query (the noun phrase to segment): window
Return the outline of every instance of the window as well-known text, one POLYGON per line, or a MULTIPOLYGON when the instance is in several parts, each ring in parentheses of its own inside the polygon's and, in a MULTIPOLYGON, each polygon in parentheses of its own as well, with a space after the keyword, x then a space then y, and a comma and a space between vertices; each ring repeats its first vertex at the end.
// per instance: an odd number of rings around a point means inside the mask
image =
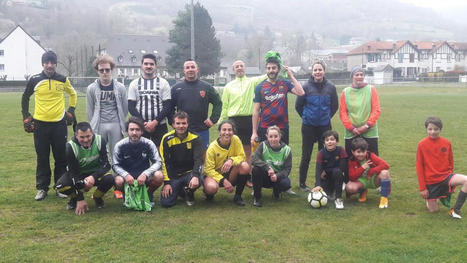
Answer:
POLYGON ((447 54, 447 58, 446 56, 447 62, 451 62, 451 54, 447 54))
POLYGON ((403 58, 404 58, 403 54, 399 53, 398 56, 398 63, 403 63, 403 58))
POLYGON ((118 58, 118 62, 122 63, 123 61, 123 56, 120 55, 118 58))
POLYGON ((0 50, 0 56, 4 56, 4 50, 0 50))
POLYGON ((412 54, 409 54, 410 63, 414 63, 415 58, 415 54, 414 53, 410 53, 412 54))
POLYGON ((131 62, 134 63, 136 63, 136 56, 132 56, 131 58, 131 62))
POLYGON ((5 67, 4 64, 0 64, 0 71, 4 71, 5 67))

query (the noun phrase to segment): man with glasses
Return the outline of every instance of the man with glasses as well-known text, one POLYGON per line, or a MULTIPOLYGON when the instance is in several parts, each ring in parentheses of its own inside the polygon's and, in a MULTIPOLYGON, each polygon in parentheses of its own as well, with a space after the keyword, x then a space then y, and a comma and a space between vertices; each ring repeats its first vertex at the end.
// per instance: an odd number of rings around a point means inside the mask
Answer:
POLYGON ((156 58, 153 54, 145 54, 142 58, 141 66, 142 72, 142 77, 136 79, 131 82, 129 86, 128 97, 128 106, 130 114, 143 120, 144 122, 144 126, 143 137, 151 139, 158 148, 162 138, 167 131, 166 118, 171 112, 171 92, 169 83, 163 78, 156 76, 157 63, 156 58))
MULTIPOLYGON (((126 131, 126 126, 125 122, 128 114, 128 106, 126 89, 124 85, 112 78, 112 73, 115 66, 114 60, 111 56, 104 54, 96 58, 93 63, 93 66, 97 71, 99 78, 97 79, 87 87, 86 97, 87 99, 86 108, 88 121, 90 122, 93 131, 97 134, 101 135, 104 140, 108 142, 109 152, 112 156, 114 150, 115 144, 123 138, 126 131)), ((118 189, 113 192, 117 198, 121 198, 122 194, 118 189)))
POLYGON ((86 97, 87 101, 86 108, 88 121, 90 122, 93 131, 97 134, 101 135, 104 140, 108 142, 109 146, 109 151, 112 155, 116 143, 122 139, 126 130, 126 125, 125 123, 128 112, 127 96, 125 86, 112 78, 112 73, 115 66, 114 60, 111 56, 104 54, 96 58, 93 63, 93 66, 97 71, 99 78, 87 87, 86 97))

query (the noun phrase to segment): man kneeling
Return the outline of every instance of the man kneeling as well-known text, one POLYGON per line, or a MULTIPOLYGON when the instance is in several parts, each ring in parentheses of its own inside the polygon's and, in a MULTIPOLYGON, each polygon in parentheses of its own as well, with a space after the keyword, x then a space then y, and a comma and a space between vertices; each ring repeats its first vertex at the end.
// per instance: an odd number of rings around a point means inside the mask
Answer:
POLYGON ((162 159, 164 179, 164 186, 161 192, 161 205, 165 207, 175 206, 178 195, 184 197, 188 206, 194 205, 194 192, 200 186, 199 179, 203 162, 203 153, 204 151, 201 138, 196 134, 188 131, 188 113, 179 110, 173 117, 173 130, 165 134, 161 141, 160 152, 162 159))
POLYGON ((96 207, 100 208, 104 207, 103 195, 113 186, 113 177, 109 172, 110 166, 107 155, 106 142, 100 135, 95 135, 92 130, 89 122, 81 122, 77 124, 75 135, 66 145, 66 154, 68 170, 57 182, 54 188, 61 193, 69 196, 70 200, 67 205, 68 210, 75 209, 75 213, 78 215, 84 214, 88 209, 88 205, 84 198, 83 191, 88 191, 94 186, 98 187, 91 197, 95 200, 96 207))

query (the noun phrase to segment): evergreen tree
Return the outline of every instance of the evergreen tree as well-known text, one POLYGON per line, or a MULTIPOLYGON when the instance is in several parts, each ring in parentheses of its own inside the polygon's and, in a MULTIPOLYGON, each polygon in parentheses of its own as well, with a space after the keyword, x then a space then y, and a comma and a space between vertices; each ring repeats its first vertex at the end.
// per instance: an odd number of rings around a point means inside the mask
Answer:
MULTIPOLYGON (((212 20, 207 10, 198 2, 194 6, 195 58, 193 58, 197 63, 200 69, 200 75, 204 76, 218 72, 220 67, 221 49, 219 40, 215 37, 215 29, 212 24, 212 20)), ((190 46, 191 26, 191 17, 190 13, 191 5, 186 5, 184 10, 179 11, 177 18, 173 21, 174 27, 170 32, 169 41, 175 45, 172 48, 168 50, 168 56, 166 60, 168 69, 171 72, 179 72, 182 70, 184 61, 191 58, 190 46)))

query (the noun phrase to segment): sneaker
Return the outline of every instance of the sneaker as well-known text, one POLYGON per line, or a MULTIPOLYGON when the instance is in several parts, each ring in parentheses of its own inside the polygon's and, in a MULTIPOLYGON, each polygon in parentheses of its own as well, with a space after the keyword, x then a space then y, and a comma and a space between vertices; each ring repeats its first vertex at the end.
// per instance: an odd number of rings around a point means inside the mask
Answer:
POLYGON ((454 208, 452 208, 449 213, 449 215, 453 218, 457 219, 461 219, 462 218, 460 214, 461 213, 456 212, 454 208))
POLYGON ((114 190, 114 195, 116 199, 122 199, 123 197, 123 193, 119 190, 114 190))
POLYGON ((335 202, 335 207, 337 210, 341 210, 344 209, 344 203, 342 198, 337 198, 336 200, 335 198, 334 204, 335 202))
POLYGON ((58 196, 60 198, 68 198, 68 196, 59 192, 60 191, 56 190, 56 196, 58 196))
POLYGON ((439 199, 442 204, 446 207, 450 208, 451 207, 450 203, 451 197, 451 195, 446 196, 448 197, 442 198, 439 199))
POLYGON ((40 201, 46 198, 47 196, 47 191, 41 189, 39 190, 38 190, 36 195, 34 199, 37 201, 40 201))
POLYGON ((245 203, 242 198, 241 195, 235 195, 233 201, 233 202, 239 206, 245 206, 245 203))
POLYGON ((189 187, 185 187, 184 189, 185 193, 185 201, 188 207, 189 206, 193 206, 195 203, 194 193, 189 187))
POLYGON ((262 207, 262 203, 260 199, 256 200, 258 199, 254 199, 254 201, 253 205, 257 207, 262 207))
POLYGON ((387 197, 381 197, 380 200, 379 208, 388 208, 388 201, 387 197))
POLYGON ((294 195, 293 196, 297 195, 296 192, 293 191, 292 188, 290 188, 284 192, 290 195, 294 195))
POLYGON ((300 190, 305 192, 309 192, 311 191, 309 187, 305 184, 300 184, 299 186, 300 190))
POLYGON ((66 206, 66 209, 69 210, 73 210, 75 209, 77 204, 77 200, 75 198, 71 198, 68 202, 66 206))
POLYGON ((102 197, 97 198, 93 196, 92 197, 92 198, 94 201, 97 208, 104 208, 104 199, 103 201, 102 197))
POLYGON ((367 196, 368 190, 366 189, 362 191, 359 196, 358 201, 361 202, 366 202, 367 200, 367 196))

